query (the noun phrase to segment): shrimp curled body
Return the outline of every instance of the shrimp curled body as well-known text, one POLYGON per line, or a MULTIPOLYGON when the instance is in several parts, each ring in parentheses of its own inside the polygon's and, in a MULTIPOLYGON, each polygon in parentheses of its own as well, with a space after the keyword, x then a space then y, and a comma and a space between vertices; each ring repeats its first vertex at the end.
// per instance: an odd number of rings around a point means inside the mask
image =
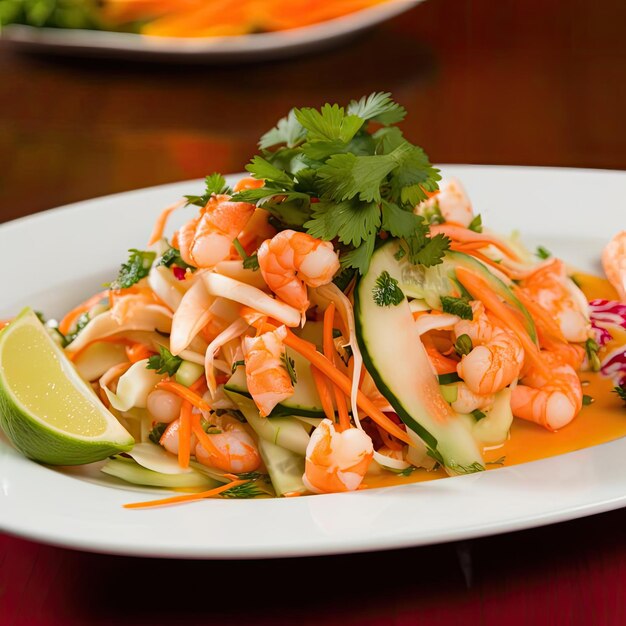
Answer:
POLYGON ((339 432, 335 429, 335 425, 328 419, 324 419, 313 432, 306 451, 306 463, 303 481, 308 490, 317 493, 343 492, 356 490, 360 485, 373 457, 373 445, 369 436, 360 429, 352 428, 339 432))
POLYGON ((294 392, 292 380, 284 364, 285 347, 282 342, 286 336, 286 328, 282 326, 274 331, 267 332, 253 338, 245 336, 243 344, 247 384, 250 393, 262 416, 267 416, 278 403, 291 396, 294 392))
POLYGON ((464 334, 468 335, 472 341, 473 347, 469 354, 463 356, 457 367, 457 372, 473 393, 482 395, 493 394, 506 387, 518 378, 524 359, 524 351, 518 338, 511 332, 495 323, 487 314, 482 303, 476 301, 472 303, 473 320, 462 320, 454 326, 454 332, 457 338, 464 334))
POLYGON ((258 251, 258 259, 260 270, 269 288, 285 302, 304 313, 309 305, 307 286, 318 287, 329 283, 339 268, 339 261, 332 244, 315 238, 308 234, 291 230, 284 230, 262 244, 258 251))

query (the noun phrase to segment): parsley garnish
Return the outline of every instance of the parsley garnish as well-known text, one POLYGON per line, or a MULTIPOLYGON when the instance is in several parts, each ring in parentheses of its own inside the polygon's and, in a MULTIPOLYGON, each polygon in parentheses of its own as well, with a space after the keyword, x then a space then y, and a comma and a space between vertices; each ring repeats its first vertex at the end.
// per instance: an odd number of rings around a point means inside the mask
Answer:
POLYGON ((110 284, 110 289, 125 289, 132 286, 144 278, 148 276, 152 264, 156 257, 156 253, 151 251, 142 251, 135 249, 129 249, 130 256, 127 263, 122 264, 117 279, 110 284))
POLYGON ((585 342, 585 350, 586 354, 589 364, 590 369, 595 372, 599 371, 601 367, 601 363, 598 354, 600 348, 596 341, 590 338, 585 342))
POLYGON ((64 337, 63 345, 66 346, 73 342, 90 321, 90 317, 88 312, 83 312, 85 313, 81 314, 76 323, 73 330, 64 337))
POLYGON ((149 440, 153 443, 158 445, 163 434, 168 426, 168 423, 156 423, 148 435, 149 440))
POLYGON ((256 254, 252 255, 248 255, 239 241, 237 237, 233 241, 233 245, 242 259, 244 269, 249 269, 255 271, 259 269, 258 257, 256 254))
POLYGON ((246 169, 255 177, 264 180, 264 187, 242 191, 233 195, 233 200, 253 203, 270 211, 274 226, 303 230, 317 238, 336 242, 342 268, 366 272, 380 233, 385 231, 402 240, 404 252, 411 263, 429 266, 440 263, 450 243, 444 235, 429 238, 429 222, 412 212, 414 207, 438 188, 439 173, 430 163, 423 150, 407 141, 395 124, 404 118, 406 111, 386 93, 375 93, 344 106, 326 104, 320 109, 306 108, 294 109, 272 129, 263 135, 259 144, 262 153, 254 157, 246 169), (373 133, 367 129, 370 121, 384 126, 373 133))
POLYGON ((196 269, 196 268, 188 264, 182 259, 180 251, 174 247, 170 247, 161 257, 156 265, 162 266, 161 265, 169 268, 173 265, 183 269, 196 269))
POLYGON ((551 252, 546 249, 546 248, 542 246, 538 246, 536 250, 535 255, 540 259, 544 260, 549 258, 552 256, 551 252))
POLYGON ((379 306, 398 306, 406 297, 398 285, 398 281, 390 275, 387 271, 383 271, 378 277, 372 290, 374 302, 379 306))
POLYGON ((616 386, 612 391, 617 394, 620 398, 622 400, 626 403, 626 384, 621 384, 623 385, 616 386))
POLYGON ((227 184, 225 178, 220 174, 214 173, 205 178, 205 192, 202 196, 192 195, 186 195, 187 205, 192 204, 197 206, 204 207, 208 202, 212 195, 217 195, 231 193, 231 191, 227 184))
POLYGON ((290 377, 292 384, 297 384, 297 376, 295 368, 295 362, 293 358, 288 356, 286 353, 283 353, 281 360, 290 377))
POLYGON ((457 354, 460 356, 468 355, 473 349, 473 344, 470 336, 466 334, 461 334, 457 339, 454 345, 454 348, 457 354))
POLYGON ((156 370, 158 374, 167 374, 172 377, 177 371, 182 363, 183 359, 177 356, 172 355, 170 351, 163 346, 159 346, 159 354, 149 357, 146 369, 156 370))
POLYGON ((441 296, 441 303, 443 312, 452 314, 466 320, 472 320, 473 318, 472 308, 467 299, 463 298, 458 298, 450 296, 441 296))

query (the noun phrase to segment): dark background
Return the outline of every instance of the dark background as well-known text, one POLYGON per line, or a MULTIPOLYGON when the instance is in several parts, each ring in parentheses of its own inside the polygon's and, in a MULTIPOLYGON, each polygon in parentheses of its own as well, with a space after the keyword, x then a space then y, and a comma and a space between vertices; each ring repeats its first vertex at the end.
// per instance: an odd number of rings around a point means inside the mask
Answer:
MULTIPOLYGON (((66 59, 16 54, 5 45, 0 47, 0 221, 90 197, 218 172, 239 172, 254 151, 257 138, 292 106, 347 101, 375 90, 388 90, 410 111, 403 130, 438 162, 550 165, 626 169, 626 3, 621 0, 588 2, 581 0, 431 0, 344 46, 324 53, 272 63, 216 67, 66 59)), ((266 562, 169 562, 83 554, 0 535, 0 626, 42 624, 306 624, 394 626, 415 625, 626 625, 626 514, 624 510, 560 525, 464 543, 376 554, 266 562)), ((580 189, 593 204, 593 189, 580 189)), ((519 190, 532 200, 532 189, 519 190)))

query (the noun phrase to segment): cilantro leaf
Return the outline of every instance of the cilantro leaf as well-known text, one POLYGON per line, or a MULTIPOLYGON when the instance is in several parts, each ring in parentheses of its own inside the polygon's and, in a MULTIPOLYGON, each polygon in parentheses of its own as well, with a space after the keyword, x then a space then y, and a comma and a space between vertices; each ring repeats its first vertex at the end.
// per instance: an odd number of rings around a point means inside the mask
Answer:
POLYGON ((145 369, 156 370, 158 374, 167 374, 172 377, 177 371, 182 363, 183 359, 177 356, 174 356, 168 349, 163 346, 159 346, 159 354, 151 356, 148 360, 148 363, 145 369))
POLYGON ((411 237, 404 240, 408 243, 409 253, 409 259, 411 263, 428 267, 442 263, 446 251, 450 248, 450 239, 440 233, 433 237, 422 237, 419 233, 411 237))
POLYGON ((246 170, 252 174, 256 179, 267 179, 288 188, 293 188, 293 179, 284 171, 278 168, 262 157, 258 155, 252 159, 251 163, 246 166, 246 170))
POLYGON ((600 370, 601 366, 601 362, 598 353, 600 347, 596 341, 590 338, 585 342, 585 350, 589 365, 590 369, 596 372, 600 370))
POLYGON ((382 229, 396 237, 405 238, 411 237, 418 231, 423 230, 423 222, 422 218, 408 210, 403 209, 395 203, 384 201, 382 204, 382 229))
POLYGON ((168 423, 157 422, 149 433, 148 438, 151 442, 158 445, 160 444, 160 440, 168 426, 168 423))
POLYGON ((621 385, 614 387, 613 392, 617 394, 620 398, 622 400, 626 403, 626 384, 621 384, 621 385))
POLYGON ((593 397, 586 394, 584 394, 582 398, 582 404, 583 406, 587 406, 591 405, 595 401, 593 397))
POLYGON ((443 312, 456 315, 462 319, 469 320, 473 320, 473 312, 470 304, 466 299, 449 296, 441 296, 441 303, 443 312))
POLYGON ((483 233, 482 219, 480 214, 477 214, 472 220, 468 226, 468 229, 478 233, 483 233))
POLYGON ((156 253, 151 251, 142 251, 135 249, 129 249, 130 256, 127 263, 122 264, 118 276, 110 285, 110 289, 125 289, 132 286, 144 278, 148 276, 152 264, 156 257, 156 253))
POLYGON ((213 173, 205 178, 205 192, 202 196, 186 195, 187 205, 192 204, 196 206, 204 207, 207 203, 213 194, 219 195, 222 194, 230 193, 231 189, 227 184, 225 179, 220 173, 213 173))
POLYGON ((365 120, 370 120, 375 121, 386 126, 397 123, 403 120, 406 115, 406 110, 400 105, 394 102, 391 98, 391 94, 384 92, 378 92, 362 98, 358 101, 353 100, 347 107, 348 114, 355 115, 365 120))
POLYGON ((337 204, 323 201, 312 205, 313 211, 311 219, 304 224, 308 233, 317 238, 329 241, 336 237, 343 243, 357 247, 365 240, 373 236, 377 233, 381 223, 380 211, 376 203, 364 203, 354 199, 344 201, 337 204))
POLYGON ((433 192, 438 190, 438 182, 441 178, 439 171, 431 165, 427 156, 421 148, 404 142, 406 145, 401 144, 392 154, 399 152, 399 160, 398 167, 394 170, 391 180, 392 191, 396 196, 400 196, 400 201, 413 207, 428 198, 426 191, 433 192))
POLYGON ((305 130, 296 117, 294 109, 291 109, 286 117, 280 119, 275 127, 263 135, 258 144, 261 150, 280 144, 285 144, 288 148, 292 148, 299 144, 303 139, 305 135, 305 130))
POLYGON ((74 328, 71 332, 64 336, 63 345, 64 347, 68 345, 73 342, 90 321, 90 317, 89 312, 85 312, 80 315, 75 324, 74 328))
POLYGON ((339 140, 345 143, 349 142, 363 125, 363 119, 355 115, 345 115, 344 108, 337 105, 325 104, 319 111, 312 108, 295 109, 295 116, 300 124, 307 130, 307 141, 332 141, 339 140))
POLYGON ((376 238, 375 237, 371 237, 363 241, 361 245, 353 249, 342 254, 340 260, 342 268, 355 268, 362 276, 366 273, 369 267, 370 261, 374 250, 376 238))
POLYGON ((551 257, 552 256, 551 252, 544 247, 542 246, 538 246, 536 250, 535 255, 540 259, 545 260, 551 257))
POLYGON ((292 384, 297 384, 297 376, 295 368, 295 360, 291 357, 290 357, 285 353, 282 354, 281 360, 291 380, 292 384))
POLYGON ((157 264, 159 266, 164 266, 170 268, 173 264, 183 269, 196 269, 195 267, 191 266, 184 261, 181 256, 180 250, 173 247, 171 247, 162 255, 157 264))
POLYGON ((378 277, 375 282, 375 286, 372 290, 373 301, 379 306, 398 306, 406 297, 398 285, 398 281, 390 275, 387 271, 383 271, 378 277))

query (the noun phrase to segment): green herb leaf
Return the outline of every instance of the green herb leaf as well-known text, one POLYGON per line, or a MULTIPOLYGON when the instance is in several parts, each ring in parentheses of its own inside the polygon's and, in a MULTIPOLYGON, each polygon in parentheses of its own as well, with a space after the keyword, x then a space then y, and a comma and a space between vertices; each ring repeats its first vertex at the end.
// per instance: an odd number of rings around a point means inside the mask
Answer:
POLYGON ((457 339, 454 345, 454 349, 459 356, 467 355, 472 351, 473 347, 472 339, 466 334, 461 334, 457 339))
POLYGON ((221 496, 225 498, 231 498, 248 499, 266 495, 268 495, 268 492, 264 491, 254 482, 249 482, 237 485, 221 493, 221 496))
POLYGON ((453 461, 446 466, 450 469, 454 471, 459 474, 468 474, 480 472, 485 471, 485 467, 479 462, 475 462, 469 465, 461 465, 453 461))
POLYGON ((168 426, 168 423, 156 423, 148 435, 148 439, 153 443, 158 445, 160 444, 160 440, 168 426))
POLYGON ((536 250, 535 255, 539 258, 543 260, 550 258, 552 256, 551 252, 546 249, 546 248, 542 246, 538 246, 536 250))
POLYGON ((286 353, 283 353, 281 360, 286 370, 290 377, 292 384, 296 385, 297 381, 297 374, 295 368, 295 362, 293 358, 288 356, 286 353))
POLYGON ((305 135, 305 130, 297 119, 293 108, 287 116, 279 120, 276 126, 262 136, 259 142, 259 148, 263 150, 279 144, 285 144, 288 148, 292 148, 301 143, 305 135))
POLYGON ((195 270, 196 268, 188 264, 182 259, 180 251, 174 247, 170 247, 161 257, 157 263, 158 266, 164 266, 169 268, 173 265, 183 269, 190 269, 195 270))
POLYGON ((370 237, 363 242, 360 246, 342 254, 340 260, 342 268, 355 268, 362 276, 366 273, 369 267, 372 254, 373 254, 375 245, 376 237, 370 237))
POLYGON ((626 403, 626 384, 622 384, 622 385, 614 387, 613 392, 617 394, 620 398, 622 400, 626 403))
POLYGON ((65 347, 66 346, 73 342, 90 321, 90 317, 88 312, 84 312, 78 319, 72 331, 66 335, 65 335, 63 343, 65 347))
POLYGON ((411 263, 428 267, 440 264, 443 260, 445 253, 450 247, 450 239, 442 234, 438 234, 434 237, 422 237, 416 234, 415 236, 405 239, 409 249, 409 259, 411 263))
POLYGON ((231 193, 231 189, 227 184, 225 179, 220 173, 213 173, 205 178, 205 192, 202 196, 190 195, 186 195, 187 205, 193 205, 203 207, 206 205, 213 194, 217 195, 231 193))
POLYGON ((592 404, 595 401, 593 397, 586 394, 584 394, 582 398, 582 405, 584 406, 588 406, 592 404))
POLYGON ((375 121, 386 126, 397 123, 403 120, 406 115, 406 109, 393 101, 390 93, 382 92, 378 92, 362 98, 358 101, 353 100, 347 107, 348 114, 357 116, 366 121, 370 120, 375 121))
POLYGON ((441 303, 443 312, 452 314, 466 320, 473 320, 473 314, 471 306, 465 298, 457 298, 450 296, 441 296, 441 303))
POLYGON ((260 267, 257 254, 248 256, 243 262, 244 269, 248 269, 253 271, 257 271, 260 267))
POLYGON ((124 289, 132 286, 144 278, 148 276, 152 264, 156 257, 156 253, 151 251, 142 251, 135 249, 129 249, 130 256, 127 263, 122 264, 117 279, 110 284, 110 289, 124 289))
POLYGON ((482 219, 480 214, 477 214, 472 220, 468 226, 468 229, 478 233, 482 233, 483 231, 482 219))
POLYGON ((156 370, 158 374, 167 374, 172 377, 177 371, 182 363, 183 359, 177 356, 172 355, 170 351, 163 346, 159 346, 159 354, 151 356, 148 360, 148 363, 145 369, 156 370))
POLYGON ((599 371, 601 367, 601 362, 598 355, 598 352, 600 348, 596 341, 590 338, 585 342, 585 350, 589 365, 590 369, 595 372, 599 371))
POLYGON ((307 141, 334 141, 339 140, 345 143, 349 142, 363 125, 363 119, 355 115, 345 115, 344 109, 336 104, 325 104, 319 111, 312 108, 295 109, 295 116, 298 121, 307 132, 307 141))
POLYGON ((476 410, 471 411, 471 415, 473 416, 476 421, 480 421, 482 419, 486 417, 486 414, 478 409, 474 409, 476 410))
POLYGON ((284 186, 287 188, 293 188, 293 179, 284 171, 278 168, 262 157, 257 155, 252 159, 251 163, 246 166, 246 170, 252 174, 256 179, 267 179, 284 186))
POLYGON ((398 306, 406 297, 398 285, 398 281, 390 275, 387 271, 383 271, 376 280, 372 293, 374 301, 378 306, 398 306))

